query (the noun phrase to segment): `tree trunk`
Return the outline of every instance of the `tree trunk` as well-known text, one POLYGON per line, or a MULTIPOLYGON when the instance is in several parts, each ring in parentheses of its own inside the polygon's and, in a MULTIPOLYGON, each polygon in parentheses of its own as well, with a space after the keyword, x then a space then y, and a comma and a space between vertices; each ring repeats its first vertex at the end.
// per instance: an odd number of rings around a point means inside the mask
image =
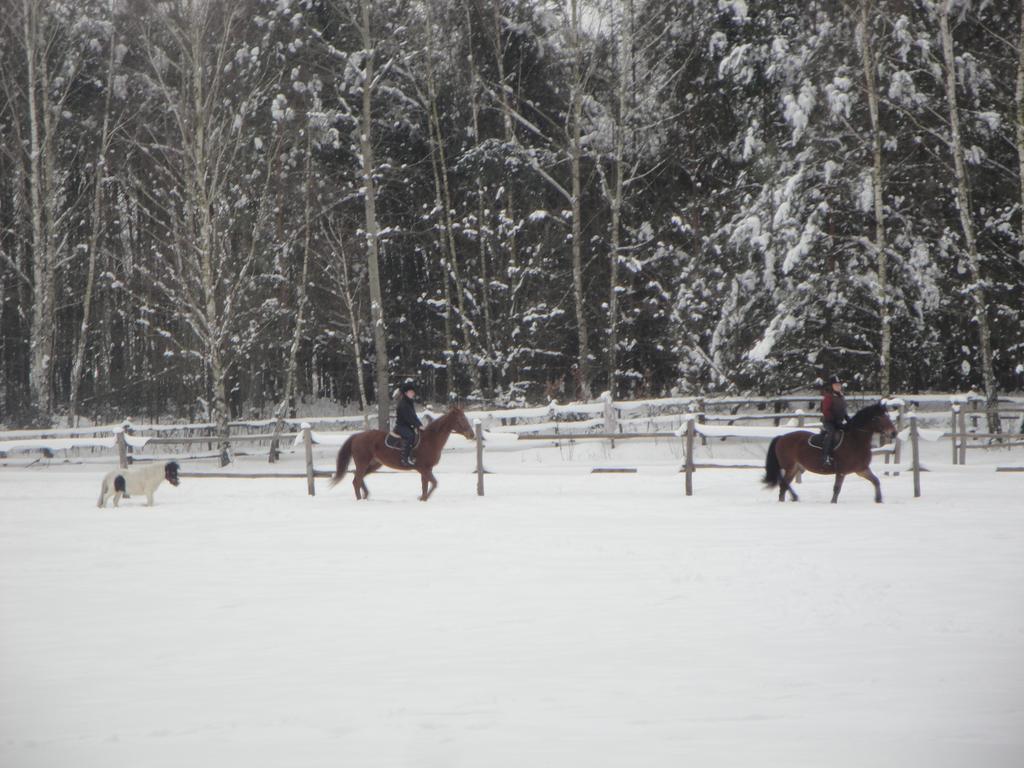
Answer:
POLYGON ((577 0, 571 0, 571 36, 574 61, 571 100, 571 121, 570 144, 572 186, 572 261, 573 283, 578 335, 578 366, 580 395, 585 401, 591 398, 589 338, 585 312, 585 295, 583 279, 582 248, 582 202, 581 198, 582 112, 584 77, 580 36, 580 23, 577 0))
POLYGON ((190 164, 192 193, 189 197, 195 213, 194 223, 198 225, 198 240, 202 301, 206 339, 206 355, 210 373, 213 398, 213 417, 216 425, 217 441, 220 465, 225 466, 231 462, 231 448, 228 422, 227 369, 224 363, 222 344, 224 340, 223 318, 218 305, 219 256, 209 188, 210 174, 210 150, 206 116, 203 38, 200 24, 195 23, 189 30, 191 42, 192 115, 196 117, 192 136, 190 164))
POLYGON ((617 395, 618 373, 617 350, 619 341, 618 334, 619 265, 621 241, 621 215, 624 193, 624 175, 625 133, 629 110, 630 84, 632 80, 632 46, 633 0, 625 0, 623 4, 623 17, 618 25, 620 32, 620 55, 618 73, 618 115, 614 130, 614 167, 615 179, 610 202, 611 212, 608 341, 607 376, 607 388, 614 399, 617 395))
POLYGON ((364 197, 371 308, 376 364, 376 397, 378 409, 378 429, 388 430, 390 406, 390 396, 388 378, 388 356, 379 263, 379 230, 376 214, 376 205, 373 175, 374 167, 372 143, 372 92, 374 72, 373 55, 374 49, 370 19, 369 0, 362 0, 361 6, 362 16, 361 34, 366 58, 363 87, 360 144, 365 193, 364 197))
POLYGON ((209 353, 210 371, 213 385, 214 403, 214 411, 213 415, 216 427, 218 449, 220 466, 227 466, 232 460, 229 430, 229 420, 227 386, 227 374, 219 348, 216 344, 212 344, 209 353))
POLYGON ((462 333, 462 347, 458 355, 469 372, 472 390, 478 397, 481 393, 481 382, 480 369, 474 357, 474 332, 467 310, 465 299, 467 286, 463 284, 456 243, 452 213, 453 207, 444 141, 437 105, 436 83, 432 57, 434 51, 433 24, 429 1, 426 5, 426 21, 428 48, 426 59, 430 136, 433 147, 432 157, 438 201, 443 209, 443 219, 448 266, 451 272, 462 333))
POLYGON ((51 412, 51 365, 55 329, 54 272, 49 231, 50 222, 44 221, 44 212, 51 206, 46 200, 52 193, 45 177, 46 163, 45 153, 49 143, 44 131, 40 136, 40 121, 47 122, 45 96, 49 89, 43 75, 41 83, 37 67, 42 57, 45 66, 45 52, 39 52, 41 31, 38 15, 40 8, 34 0, 23 0, 23 27, 28 79, 27 86, 30 151, 29 158, 29 188, 31 205, 33 274, 32 279, 33 296, 30 323, 30 357, 29 380, 30 398, 37 419, 48 420, 51 412), (41 107, 37 102, 37 91, 44 95, 44 103, 41 107))
POLYGON ((300 280, 296 292, 297 309, 295 325, 289 351, 285 388, 282 398, 276 410, 276 422, 269 453, 269 462, 274 463, 279 456, 279 438, 284 429, 286 411, 292 416, 294 394, 298 365, 298 352, 304 330, 305 314, 307 307, 307 291, 310 257, 310 249, 312 222, 312 192, 315 183, 312 172, 312 150, 311 133, 307 127, 306 135, 305 191, 303 257, 300 280))
POLYGON ((875 252, 877 256, 877 287, 880 312, 881 336, 881 346, 879 360, 879 385, 881 394, 887 397, 891 392, 891 303, 888 293, 888 268, 887 261, 888 251, 883 200, 882 145, 875 59, 870 27, 869 13, 872 0, 860 0, 860 25, 862 64, 870 115, 872 136, 872 183, 875 223, 875 252))
MULTIPOLYGON (((444 318, 445 348, 444 352, 446 365, 447 395, 449 399, 458 392, 457 377, 459 357, 458 352, 455 348, 453 316, 454 306, 451 289, 452 275, 447 261, 454 257, 453 248, 449 248, 449 242, 453 235, 449 222, 449 217, 445 214, 442 229, 441 275, 445 307, 444 318)), ((435 209, 439 211, 444 208, 438 158, 435 141, 433 114, 428 117, 431 152, 430 158, 435 190, 435 209)))
POLYGON ((106 173, 106 159, 111 140, 110 115, 114 78, 116 51, 116 37, 112 32, 109 43, 108 68, 104 99, 103 121, 100 137, 100 146, 96 163, 90 235, 88 245, 88 261, 81 323, 71 370, 69 402, 69 422, 71 426, 77 426, 80 388, 91 321, 92 299, 94 291, 98 248, 102 231, 102 198, 104 177, 106 173))
MULTIPOLYGON (((502 27, 501 0, 493 0, 492 11, 495 60, 499 79, 499 93, 502 110, 503 135, 507 146, 512 147, 516 139, 511 115, 512 105, 509 98, 504 59, 504 50, 502 27)), ((518 292, 521 282, 518 278, 520 267, 518 258, 517 229, 515 221, 516 202, 510 185, 505 185, 505 204, 507 227, 503 240, 508 250, 508 276, 510 280, 509 297, 509 316, 516 317, 518 292)))
POLYGON ((1021 17, 1018 44, 1019 53, 1015 95, 1015 101, 1017 122, 1016 131, 1018 162, 1019 166, 1020 210, 1019 261, 1024 265, 1024 0, 1021 0, 1021 17))
POLYGON ((975 310, 975 320, 978 327, 983 381, 988 412, 988 427, 991 434, 1000 431, 1000 423, 996 412, 998 397, 991 347, 990 331, 987 316, 987 304, 972 216, 970 196, 960 129, 958 103, 956 93, 956 65, 949 19, 952 0, 945 0, 939 14, 940 31, 945 67, 945 86, 950 122, 950 146, 954 161, 958 210, 965 241, 972 284, 970 288, 975 310))
MULTIPOLYGON (((486 352, 485 368, 486 372, 486 388, 483 394, 486 400, 494 394, 494 358, 493 335, 490 301, 490 283, 485 234, 485 193, 481 175, 478 171, 475 177, 477 204, 476 224, 478 259, 481 289, 480 303, 482 307, 484 323, 484 344, 486 352)), ((468 55, 471 83, 470 87, 473 140, 479 147, 480 139, 480 105, 479 101, 480 83, 473 47, 468 46, 468 55)), ((472 37, 473 31, 469 2, 464 4, 468 34, 472 37)))
POLYGON ((353 352, 356 363, 357 383, 360 400, 361 410, 365 414, 368 408, 368 399, 364 380, 362 372, 363 358, 362 346, 359 333, 359 322, 357 309, 349 275, 347 255, 344 247, 344 243, 340 237, 337 242, 341 259, 341 285, 347 306, 353 343, 353 352))

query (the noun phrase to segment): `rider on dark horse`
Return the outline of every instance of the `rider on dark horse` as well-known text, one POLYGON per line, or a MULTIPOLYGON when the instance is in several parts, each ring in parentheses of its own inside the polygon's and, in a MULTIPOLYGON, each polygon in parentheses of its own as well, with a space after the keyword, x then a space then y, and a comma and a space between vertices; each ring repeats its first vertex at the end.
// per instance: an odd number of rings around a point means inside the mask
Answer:
POLYGON ((414 402, 415 398, 415 382, 407 380, 399 387, 400 395, 396 410, 396 421, 395 430, 403 439, 403 445, 401 462, 404 466, 411 467, 415 465, 411 455, 415 441, 417 431, 422 428, 422 423, 416 414, 414 402))
POLYGON ((845 398, 843 393, 841 379, 836 375, 832 375, 829 379, 828 384, 823 390, 823 395, 821 405, 823 429, 825 436, 823 443, 823 460, 826 465, 831 466, 833 462, 832 453, 838 440, 840 431, 844 428, 849 420, 845 398))

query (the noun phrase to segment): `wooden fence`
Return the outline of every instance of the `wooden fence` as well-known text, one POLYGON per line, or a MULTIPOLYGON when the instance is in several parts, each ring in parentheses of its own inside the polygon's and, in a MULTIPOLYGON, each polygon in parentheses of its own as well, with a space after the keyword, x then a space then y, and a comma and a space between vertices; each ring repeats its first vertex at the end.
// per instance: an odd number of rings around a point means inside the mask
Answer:
MULTIPOLYGON (((817 426, 817 395, 812 393, 764 398, 676 398, 615 402, 606 392, 597 402, 561 405, 555 402, 542 407, 471 412, 474 423, 479 426, 477 469, 479 494, 484 493, 483 464, 487 435, 502 434, 511 440, 524 442, 607 441, 613 449, 619 440, 682 439, 687 496, 693 493, 693 471, 710 466, 751 466, 742 462, 701 463, 695 459, 693 442, 752 436, 750 430, 773 428, 744 426, 768 421, 777 429, 788 421, 790 430, 817 426), (807 405, 807 412, 796 406, 807 405)), ((126 426, 0 433, 0 459, 10 450, 38 450, 51 457, 56 450, 117 450, 120 465, 151 459, 138 453, 148 447, 164 445, 185 446, 206 443, 211 451, 218 441, 215 424, 143 425, 137 432, 156 432, 151 435, 136 434, 130 424, 126 426)), ((981 397, 969 395, 910 395, 892 402, 913 406, 906 416, 915 435, 919 430, 919 419, 941 420, 945 405, 949 427, 939 437, 950 440, 952 461, 956 466, 966 463, 967 449, 1006 448, 1024 445, 1024 432, 976 432, 986 415, 981 397)), ((308 494, 315 494, 315 478, 332 474, 313 467, 314 425, 360 429, 368 426, 365 415, 286 421, 292 430, 278 435, 265 431, 274 421, 232 422, 229 444, 270 444, 271 455, 276 441, 302 439, 306 467, 303 473, 262 472, 250 473, 219 472, 183 473, 186 477, 306 478, 308 494)), ((896 440, 892 446, 876 449, 894 472, 900 465, 903 440, 896 440)), ((1024 411, 1017 400, 1000 403, 1000 423, 1017 419, 1024 411)), ((876 398, 861 398, 850 396, 851 408, 876 398)), ((903 432, 902 411, 896 428, 903 432)))

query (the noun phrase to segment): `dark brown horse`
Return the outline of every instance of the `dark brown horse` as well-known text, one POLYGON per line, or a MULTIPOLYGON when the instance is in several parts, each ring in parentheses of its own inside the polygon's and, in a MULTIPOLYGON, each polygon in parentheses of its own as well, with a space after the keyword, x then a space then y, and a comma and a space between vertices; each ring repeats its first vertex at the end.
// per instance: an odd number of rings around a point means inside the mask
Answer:
POLYGON ((846 475, 855 473, 868 480, 875 486, 875 502, 882 503, 882 497, 879 479, 870 470, 872 436, 877 433, 892 437, 897 432, 883 405, 879 403, 862 408, 849 422, 845 429, 842 442, 833 452, 833 465, 826 465, 823 461, 823 451, 809 444, 809 438, 814 434, 804 431, 794 432, 774 438, 769 447, 766 459, 764 483, 770 487, 778 486, 780 503, 788 490, 794 502, 799 500, 792 488, 792 481, 805 470, 819 474, 835 474, 832 503, 836 503, 846 475))
POLYGON ((388 447, 385 443, 388 433, 381 430, 374 430, 357 433, 348 439, 340 449, 337 458, 336 472, 328 484, 332 488, 344 478, 351 458, 355 463, 353 485, 357 499, 370 497, 364 480, 365 476, 385 466, 399 470, 409 470, 414 469, 420 473, 422 482, 421 501, 426 501, 437 486, 437 481, 432 472, 451 433, 456 432, 470 439, 474 439, 474 432, 463 411, 456 407, 421 430, 419 443, 414 452, 414 467, 402 466, 400 449, 388 447))

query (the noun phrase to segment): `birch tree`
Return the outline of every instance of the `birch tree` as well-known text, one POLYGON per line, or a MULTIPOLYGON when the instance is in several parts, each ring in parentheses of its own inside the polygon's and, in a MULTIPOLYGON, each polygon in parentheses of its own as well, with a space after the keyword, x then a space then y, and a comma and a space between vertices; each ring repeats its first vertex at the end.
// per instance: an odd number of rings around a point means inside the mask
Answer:
POLYGON ((365 236, 369 276, 371 322, 373 330, 376 378, 375 384, 378 413, 378 429, 387 430, 389 425, 390 395, 388 376, 388 358, 380 263, 380 229, 377 221, 373 137, 373 96, 375 87, 381 82, 382 75, 375 72, 376 41, 371 21, 371 0, 359 0, 357 31, 362 45, 361 108, 359 119, 359 138, 365 214, 365 236))
POLYGON ((165 222, 167 258, 153 283, 177 309, 199 346, 195 350, 209 376, 213 417, 218 432, 218 451, 222 465, 230 461, 228 380, 243 351, 238 335, 257 264, 261 210, 270 180, 271 163, 255 173, 248 163, 263 156, 252 150, 252 137, 240 129, 253 120, 261 107, 267 109, 272 81, 259 57, 248 51, 238 56, 231 40, 245 38, 242 32, 251 11, 244 3, 226 9, 198 0, 179 0, 150 14, 142 29, 142 47, 147 67, 141 74, 155 95, 156 107, 166 115, 164 124, 151 126, 144 146, 168 185, 164 194, 136 188, 157 221, 165 222), (251 219, 231 201, 241 193, 245 185, 256 209, 251 219), (236 237, 247 223, 251 227, 244 240, 249 247, 235 247, 236 237))
POLYGON ((892 333, 891 300, 889 296, 888 261, 888 249, 883 192, 882 151, 882 134, 879 110, 879 95, 877 81, 877 67, 874 44, 871 28, 871 17, 874 4, 873 0, 859 0, 859 20, 857 26, 857 35, 860 48, 862 69, 871 125, 870 139, 872 163, 871 177, 872 203, 875 225, 875 234, 873 250, 877 260, 877 290, 880 315, 881 339, 879 357, 879 387, 882 395, 891 393, 891 363, 892 333))
POLYGON ((963 143, 961 138, 960 115, 957 93, 957 81, 956 60, 950 18, 953 0, 942 0, 938 10, 939 33, 944 65, 944 82, 949 124, 949 147, 954 163, 956 201, 966 252, 966 258, 971 280, 970 290, 974 307, 974 319, 978 331, 983 383, 988 411, 988 423, 990 432, 1000 432, 1000 424, 996 413, 998 394, 993 364, 987 302, 981 260, 977 245, 963 143))
POLYGON ((109 23, 110 35, 108 40, 107 61, 101 122, 96 159, 93 166, 93 191, 88 242, 86 246, 87 263, 82 308, 82 316, 70 372, 70 393, 68 399, 68 416, 70 425, 77 426, 80 405, 79 397, 92 319, 93 299, 96 283, 96 275, 101 239, 106 222, 104 206, 104 189, 109 178, 108 159, 115 133, 119 127, 120 115, 113 115, 113 101, 114 81, 118 60, 113 10, 111 5, 109 23))
MULTIPOLYGON (((445 274, 446 292, 449 278, 455 289, 455 304, 462 333, 462 344, 455 357, 469 373, 473 394, 479 396, 481 392, 480 368, 474 355, 476 333, 468 312, 466 297, 468 286, 463 278, 453 221, 454 210, 445 140, 438 108, 438 91, 435 64, 436 47, 434 37, 434 24, 430 1, 424 4, 423 28, 426 47, 424 54, 426 94, 420 91, 420 99, 427 114, 429 143, 435 190, 435 208, 441 215, 442 249, 445 253, 442 263, 445 274)), ((449 371, 449 386, 454 380, 453 371, 449 371)))
POLYGON ((351 341, 357 391, 361 411, 366 415, 369 401, 363 374, 364 354, 362 340, 362 318, 365 314, 361 297, 365 291, 365 271, 356 269, 355 265, 351 264, 350 251, 347 243, 349 236, 341 232, 335 221, 327 221, 323 223, 324 238, 330 253, 325 270, 329 277, 336 296, 340 297, 344 308, 345 318, 343 325, 347 328, 351 341))
MULTIPOLYGON (((4 37, 15 46, 23 63, 24 82, 14 82, 11 71, 3 74, 3 86, 8 102, 24 113, 14 128, 23 148, 19 155, 28 188, 28 214, 30 218, 31 270, 16 270, 31 289, 29 336, 29 397, 37 419, 47 422, 53 409, 52 379, 54 360, 54 339, 57 332, 57 287, 59 271, 67 264, 67 223, 74 210, 66 196, 64 173, 57 156, 65 105, 73 90, 83 57, 79 42, 67 33, 68 20, 61 15, 62 10, 47 0, 23 0, 4 15, 4 37)), ((7 256, 8 265, 15 266, 7 256)))
POLYGON ((1018 33, 1018 62, 1015 91, 1016 135, 1016 147, 1018 159, 1019 210, 1020 220, 1018 260, 1024 265, 1024 0, 1020 4, 1020 25, 1018 33))
POLYGON ((579 385, 581 397, 585 400, 591 399, 590 346, 586 310, 587 302, 584 284, 582 210, 582 163, 583 149, 582 142, 584 93, 589 77, 589 68, 586 63, 582 35, 579 0, 569 0, 568 35, 571 60, 570 89, 570 106, 567 129, 570 156, 572 227, 572 263, 573 289, 577 328, 579 385))
MULTIPOLYGON (((475 233, 480 279, 480 302, 483 313, 487 379, 485 397, 493 393, 495 385, 495 335, 492 323, 490 273, 488 262, 488 251, 485 192, 481 169, 477 166, 474 177, 476 200, 476 214, 472 229, 475 233)), ((471 135, 477 149, 482 141, 480 117, 481 107, 482 83, 473 44, 473 18, 469 0, 464 0, 466 34, 468 38, 467 53, 470 75, 471 135)), ((513 233, 510 244, 510 255, 515 251, 513 233)), ((509 120, 508 115, 502 110, 503 125, 509 120)), ((506 201, 510 199, 510 193, 506 185, 506 201)))
POLYGON ((310 273, 311 251, 311 244, 313 229, 313 195, 316 187, 312 172, 313 147, 312 142, 312 126, 308 125, 307 117, 305 152, 304 175, 304 193, 302 240, 302 258, 296 288, 296 312, 294 328, 289 346, 284 392, 275 412, 276 422, 268 458, 273 463, 278 457, 278 442, 285 425, 285 413, 294 417, 294 401, 299 359, 298 353, 305 329, 306 316, 308 307, 308 286, 310 273))

